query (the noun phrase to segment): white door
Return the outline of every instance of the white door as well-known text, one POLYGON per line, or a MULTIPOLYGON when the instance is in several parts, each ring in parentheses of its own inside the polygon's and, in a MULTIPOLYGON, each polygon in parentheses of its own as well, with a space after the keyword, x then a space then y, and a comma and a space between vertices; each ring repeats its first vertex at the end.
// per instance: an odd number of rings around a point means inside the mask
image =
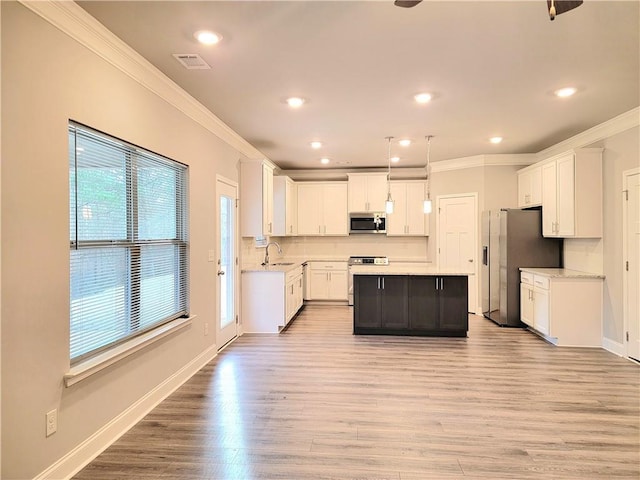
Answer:
POLYGON ((237 209, 236 205, 237 191, 237 185, 219 177, 216 182, 217 202, 216 212, 217 220, 217 297, 218 301, 217 314, 217 344, 220 349, 237 336, 238 293, 237 230, 237 209))
POLYGON ((625 212, 625 226, 624 230, 625 244, 625 267, 624 271, 626 275, 625 288, 625 301, 624 310, 628 334, 627 349, 627 355, 640 361, 640 173, 636 170, 633 174, 625 175, 625 186, 626 194, 623 208, 625 212))
POLYGON ((454 196, 438 196, 438 264, 441 269, 452 269, 457 271, 469 273, 468 308, 470 312, 475 313, 482 310, 477 305, 476 257, 477 247, 477 194, 462 194, 454 196))

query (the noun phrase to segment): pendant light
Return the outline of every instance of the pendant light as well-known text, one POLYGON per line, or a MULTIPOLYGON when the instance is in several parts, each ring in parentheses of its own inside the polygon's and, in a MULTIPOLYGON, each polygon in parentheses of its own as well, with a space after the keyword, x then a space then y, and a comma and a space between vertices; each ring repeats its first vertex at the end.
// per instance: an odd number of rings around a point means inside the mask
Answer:
POLYGON ((388 140, 388 167, 387 182, 388 190, 387 199, 385 203, 385 212, 388 214, 392 214, 394 210, 394 202, 391 196, 390 187, 390 181, 391 159, 391 140, 394 138, 390 136, 385 138, 388 140))
POLYGON ((427 156, 425 169, 426 175, 426 197, 423 203, 423 210, 426 215, 432 212, 432 202, 430 198, 430 182, 431 176, 430 153, 430 147, 432 135, 429 135, 425 137, 427 140, 427 156))

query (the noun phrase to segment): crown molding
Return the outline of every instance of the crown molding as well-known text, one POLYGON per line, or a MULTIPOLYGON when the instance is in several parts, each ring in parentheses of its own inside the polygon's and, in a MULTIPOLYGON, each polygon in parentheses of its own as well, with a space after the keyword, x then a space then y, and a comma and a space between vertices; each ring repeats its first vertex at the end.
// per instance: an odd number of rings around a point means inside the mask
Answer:
POLYGON ((536 155, 539 161, 555 156, 574 149, 586 147, 604 139, 640 125, 640 107, 635 108, 580 133, 539 152, 536 155))
POLYGON ((129 46, 121 40, 73 1, 59 1, 47 0, 39 1, 19 0, 21 4, 84 46, 177 109, 197 123, 248 158, 266 158, 264 154, 251 145, 205 107, 129 46))
POLYGON ((432 162, 431 167, 431 172, 441 172, 481 167, 494 166, 527 166, 537 161, 536 154, 493 154, 491 155, 479 155, 454 159, 432 162))

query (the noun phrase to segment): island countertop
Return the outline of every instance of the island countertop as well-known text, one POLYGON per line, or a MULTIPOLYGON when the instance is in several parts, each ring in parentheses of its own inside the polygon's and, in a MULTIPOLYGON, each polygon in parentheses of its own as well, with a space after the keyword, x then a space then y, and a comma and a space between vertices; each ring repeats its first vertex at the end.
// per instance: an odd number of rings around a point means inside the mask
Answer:
POLYGON ((426 262, 391 262, 387 265, 355 265, 351 266, 351 272, 355 275, 410 275, 408 276, 435 275, 466 276, 473 276, 474 272, 462 272, 458 269, 454 269, 440 268, 432 263, 426 262))

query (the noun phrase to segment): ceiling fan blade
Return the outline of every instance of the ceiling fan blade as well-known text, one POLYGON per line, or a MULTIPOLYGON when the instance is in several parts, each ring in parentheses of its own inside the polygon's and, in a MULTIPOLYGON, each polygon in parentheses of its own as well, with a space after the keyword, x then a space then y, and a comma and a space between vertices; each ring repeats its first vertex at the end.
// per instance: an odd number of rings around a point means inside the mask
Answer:
POLYGON ((552 0, 547 0, 547 6, 550 17, 550 20, 554 20, 555 16, 564 13, 580 6, 583 2, 583 0, 556 0, 552 2, 552 0))
POLYGON ((410 8, 415 6, 420 3, 421 3, 422 0, 395 0, 393 5, 405 8, 410 8))

